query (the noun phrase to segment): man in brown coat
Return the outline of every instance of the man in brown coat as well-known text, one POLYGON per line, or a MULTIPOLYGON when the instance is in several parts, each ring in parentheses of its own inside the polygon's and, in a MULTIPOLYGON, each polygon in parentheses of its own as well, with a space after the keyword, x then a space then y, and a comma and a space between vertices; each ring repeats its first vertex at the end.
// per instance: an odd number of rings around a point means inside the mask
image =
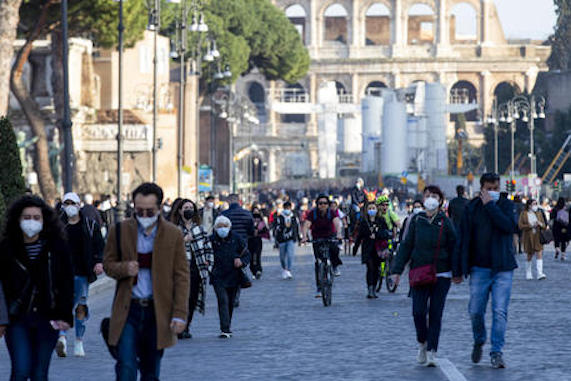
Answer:
POLYGON ((115 368, 118 381, 136 381, 138 368, 143 380, 159 380, 160 364, 164 349, 176 344, 176 335, 184 331, 188 310, 188 297, 190 284, 188 263, 186 257, 182 233, 178 228, 160 217, 160 207, 163 197, 163 193, 160 187, 151 183, 144 183, 133 192, 134 208, 134 218, 123 221, 119 226, 121 257, 120 261, 117 246, 117 227, 111 228, 105 250, 103 263, 106 274, 118 281, 117 293, 113 303, 109 335, 109 344, 117 347, 117 363, 115 368))

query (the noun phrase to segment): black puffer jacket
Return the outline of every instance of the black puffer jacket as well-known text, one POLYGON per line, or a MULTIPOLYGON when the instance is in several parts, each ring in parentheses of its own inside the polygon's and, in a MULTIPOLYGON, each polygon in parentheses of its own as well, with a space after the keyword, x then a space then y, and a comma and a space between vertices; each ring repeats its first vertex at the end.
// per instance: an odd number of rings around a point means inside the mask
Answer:
POLYGON ((39 314, 50 320, 63 320, 72 326, 73 318, 72 312, 73 304, 74 276, 70 251, 64 240, 46 240, 39 258, 35 272, 36 276, 32 276, 32 265, 28 259, 23 244, 18 245, 5 238, 0 244, 0 279, 5 295, 10 321, 17 320, 29 313, 34 305, 39 314), (34 288, 36 292, 33 298, 34 288))
POLYGON ((239 257, 245 267, 250 263, 250 255, 245 241, 240 238, 235 232, 231 231, 227 238, 220 238, 215 231, 210 237, 214 254, 214 265, 210 279, 212 284, 216 286, 229 287, 238 287, 241 282, 238 271, 234 266, 234 260, 239 257))
POLYGON ((362 264, 367 263, 372 256, 377 254, 375 246, 375 242, 378 241, 388 240, 392 236, 392 232, 388 229, 385 219, 377 216, 373 222, 370 221, 368 217, 360 220, 359 227, 359 231, 354 246, 353 251, 354 255, 362 244, 361 254, 362 258, 362 264), (371 238, 371 234, 375 236, 375 239, 371 238))

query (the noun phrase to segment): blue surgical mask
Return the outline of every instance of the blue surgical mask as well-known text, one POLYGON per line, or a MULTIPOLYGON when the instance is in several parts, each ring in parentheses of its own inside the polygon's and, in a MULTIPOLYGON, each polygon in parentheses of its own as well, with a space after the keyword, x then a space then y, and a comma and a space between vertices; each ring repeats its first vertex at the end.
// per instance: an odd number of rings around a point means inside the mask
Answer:
POLYGON ((371 210, 373 209, 369 210, 368 209, 367 214, 370 216, 374 216, 378 213, 377 212, 376 210, 371 210))
POLYGON ((282 214, 285 216, 290 216, 291 214, 291 210, 286 209, 282 211, 282 214))
POLYGON ((500 199, 500 192, 496 191, 488 191, 489 194, 493 201, 496 202, 500 199))
POLYGON ((222 238, 226 238, 229 235, 230 229, 229 227, 220 227, 215 229, 218 236, 222 238))

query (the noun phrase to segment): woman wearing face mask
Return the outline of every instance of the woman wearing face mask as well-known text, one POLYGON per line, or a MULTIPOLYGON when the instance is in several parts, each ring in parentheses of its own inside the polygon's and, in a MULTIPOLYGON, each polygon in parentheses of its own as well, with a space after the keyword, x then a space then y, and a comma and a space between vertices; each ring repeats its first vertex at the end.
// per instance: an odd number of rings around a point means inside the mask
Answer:
POLYGON ((269 230, 265 222, 258 206, 254 205, 251 209, 254 222, 253 236, 248 238, 248 248, 252 257, 252 261, 250 265, 250 269, 254 279, 261 279, 263 269, 261 262, 261 255, 263 247, 262 238, 269 239, 269 230))
POLYGON ((534 254, 536 257, 537 279, 540 280, 547 278, 543 271, 543 261, 542 257, 543 251, 543 246, 540 241, 541 230, 546 228, 546 223, 543 217, 543 213, 539 209, 537 201, 532 199, 529 199, 526 204, 524 211, 521 213, 518 224, 519 227, 522 232, 522 239, 524 250, 527 254, 526 269, 526 279, 529 280, 533 279, 532 268, 532 261, 534 254))
POLYGON ((437 186, 428 186, 424 193, 425 197, 424 204, 425 212, 418 215, 411 223, 408 233, 399 248, 398 253, 394 260, 394 266, 392 270, 394 281, 398 284, 406 264, 410 261, 411 271, 420 267, 434 264, 436 268, 436 283, 422 286, 411 287, 411 293, 413 301, 413 315, 419 347, 417 361, 421 364, 428 366, 436 366, 436 357, 441 327, 441 323, 446 297, 450 287, 452 278, 456 284, 461 282, 461 277, 452 273, 452 265, 455 252, 456 234, 452 223, 441 209, 444 198, 442 191, 437 186))
POLYGON ((366 297, 369 299, 377 298, 375 290, 379 277, 379 269, 381 261, 380 254, 388 247, 387 240, 392 237, 392 233, 389 229, 384 218, 378 217, 378 209, 374 202, 366 204, 366 213, 362 218, 359 224, 359 229, 353 250, 353 255, 356 255, 359 247, 362 243, 361 257, 362 255, 362 263, 367 265, 366 279, 368 292, 366 297))
POLYGON ((214 227, 214 232, 210 237, 214 253, 214 265, 211 276, 211 284, 213 285, 217 298, 221 332, 219 337, 226 339, 232 337, 231 322, 233 313, 234 303, 237 291, 241 284, 241 269, 249 264, 250 260, 250 254, 247 248, 247 244, 238 236, 231 231, 232 225, 230 219, 224 216, 220 216, 215 220, 214 227))
POLYGON ((74 277, 70 251, 65 240, 62 225, 54 210, 38 197, 32 196, 24 196, 15 202, 8 210, 3 238, 0 244, 0 280, 5 294, 6 304, 9 314, 9 324, 6 330, 6 344, 10 355, 12 368, 10 380, 47 380, 51 356, 56 344, 60 330, 67 330, 72 324, 74 277))
POLYGON ((195 310, 204 315, 205 309, 206 286, 214 261, 213 253, 211 243, 204 229, 201 224, 196 204, 192 201, 187 199, 182 199, 174 202, 170 221, 179 227, 183 233, 187 258, 190 265, 190 283, 189 306, 189 312, 186 326, 184 331, 178 335, 179 339, 191 339, 192 335, 189 330, 195 310))

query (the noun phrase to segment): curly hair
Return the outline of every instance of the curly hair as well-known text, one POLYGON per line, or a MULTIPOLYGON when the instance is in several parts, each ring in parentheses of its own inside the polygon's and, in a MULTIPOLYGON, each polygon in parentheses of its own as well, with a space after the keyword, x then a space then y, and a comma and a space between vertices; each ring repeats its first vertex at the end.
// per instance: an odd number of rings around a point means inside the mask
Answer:
POLYGON ((170 217, 170 221, 177 226, 182 223, 182 218, 180 212, 182 208, 186 203, 190 203, 192 205, 193 213, 192 221, 197 225, 200 225, 201 221, 200 222, 200 217, 196 203, 189 199, 182 199, 177 204, 173 206, 170 217))
POLYGON ((40 238, 50 241, 55 240, 65 240, 66 238, 62 223, 55 210, 48 205, 44 200, 36 196, 26 195, 13 202, 9 208, 6 216, 2 240, 10 243, 15 247, 19 246, 23 247, 23 233, 20 227, 20 218, 24 209, 30 207, 36 207, 41 209, 43 220, 43 229, 40 233, 40 238))

